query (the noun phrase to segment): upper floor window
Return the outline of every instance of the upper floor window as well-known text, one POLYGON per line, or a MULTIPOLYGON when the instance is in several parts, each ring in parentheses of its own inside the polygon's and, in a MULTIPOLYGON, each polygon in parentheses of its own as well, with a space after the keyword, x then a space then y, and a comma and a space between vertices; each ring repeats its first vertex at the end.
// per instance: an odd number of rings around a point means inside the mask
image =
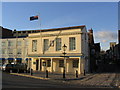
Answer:
POLYGON ((70 37, 69 40, 69 50, 75 50, 76 48, 76 41, 75 37, 70 37))
POLYGON ((6 42, 4 40, 2 43, 2 47, 5 46, 6 46, 6 42))
POLYGON ((61 38, 56 38, 56 51, 62 50, 61 49, 61 38))
POLYGON ((8 46, 13 46, 13 42, 12 41, 8 41, 8 46))
POLYGON ((49 39, 44 39, 44 51, 47 51, 49 48, 49 39))
POLYGON ((21 46, 21 41, 17 41, 17 45, 20 46, 21 46))
POLYGON ((36 52, 37 50, 37 40, 32 40, 32 52, 36 52))

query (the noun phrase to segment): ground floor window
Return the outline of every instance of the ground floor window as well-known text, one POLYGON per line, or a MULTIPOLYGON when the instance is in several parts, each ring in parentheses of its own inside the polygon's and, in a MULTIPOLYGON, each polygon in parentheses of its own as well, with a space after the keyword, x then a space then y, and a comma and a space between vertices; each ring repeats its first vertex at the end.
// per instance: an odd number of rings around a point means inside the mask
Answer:
POLYGON ((47 60, 47 67, 51 67, 51 60, 47 60))
POLYGON ((73 60, 73 66, 74 68, 78 68, 78 66, 79 60, 73 60))
POLYGON ((59 67, 64 67, 64 60, 59 60, 59 67))

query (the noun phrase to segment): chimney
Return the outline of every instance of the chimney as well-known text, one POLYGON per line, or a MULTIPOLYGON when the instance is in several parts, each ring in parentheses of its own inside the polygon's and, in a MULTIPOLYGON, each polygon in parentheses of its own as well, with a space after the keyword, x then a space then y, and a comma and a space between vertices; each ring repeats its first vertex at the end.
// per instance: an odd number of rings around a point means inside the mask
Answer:
POLYGON ((92 28, 91 28, 88 33, 89 41, 90 44, 94 44, 94 39, 93 32, 92 28))

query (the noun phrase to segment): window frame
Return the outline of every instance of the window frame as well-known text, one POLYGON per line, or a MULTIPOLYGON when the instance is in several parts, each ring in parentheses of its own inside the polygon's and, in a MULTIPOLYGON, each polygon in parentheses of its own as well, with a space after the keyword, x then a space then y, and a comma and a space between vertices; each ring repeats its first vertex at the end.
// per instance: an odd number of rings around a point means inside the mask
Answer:
POLYGON ((49 39, 44 39, 43 44, 44 45, 43 49, 44 51, 48 51, 49 47, 49 39))
POLYGON ((76 37, 69 37, 69 50, 71 51, 76 50, 76 37))
POLYGON ((62 39, 60 38, 56 38, 56 51, 59 51, 63 49, 61 48, 62 46, 62 39))
POLYGON ((32 52, 37 52, 37 40, 32 40, 32 52))

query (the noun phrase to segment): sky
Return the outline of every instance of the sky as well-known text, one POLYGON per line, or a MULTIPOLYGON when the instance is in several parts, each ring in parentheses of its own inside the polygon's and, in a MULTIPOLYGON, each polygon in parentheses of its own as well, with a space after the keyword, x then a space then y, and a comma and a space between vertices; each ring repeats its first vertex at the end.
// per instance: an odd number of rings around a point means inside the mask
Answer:
POLYGON ((55 28, 71 26, 86 25, 87 29, 88 30, 92 28, 94 33, 95 43, 99 43, 100 41, 102 49, 106 50, 109 49, 109 43, 112 42, 117 42, 118 23, 118 2, 2 2, 2 23, 0 23, 0 26, 13 30, 15 29, 19 31, 22 30, 34 30, 38 29, 55 28), (28 20, 30 19, 30 16, 35 16, 33 15, 38 15, 40 16, 39 20, 32 21, 28 20))

